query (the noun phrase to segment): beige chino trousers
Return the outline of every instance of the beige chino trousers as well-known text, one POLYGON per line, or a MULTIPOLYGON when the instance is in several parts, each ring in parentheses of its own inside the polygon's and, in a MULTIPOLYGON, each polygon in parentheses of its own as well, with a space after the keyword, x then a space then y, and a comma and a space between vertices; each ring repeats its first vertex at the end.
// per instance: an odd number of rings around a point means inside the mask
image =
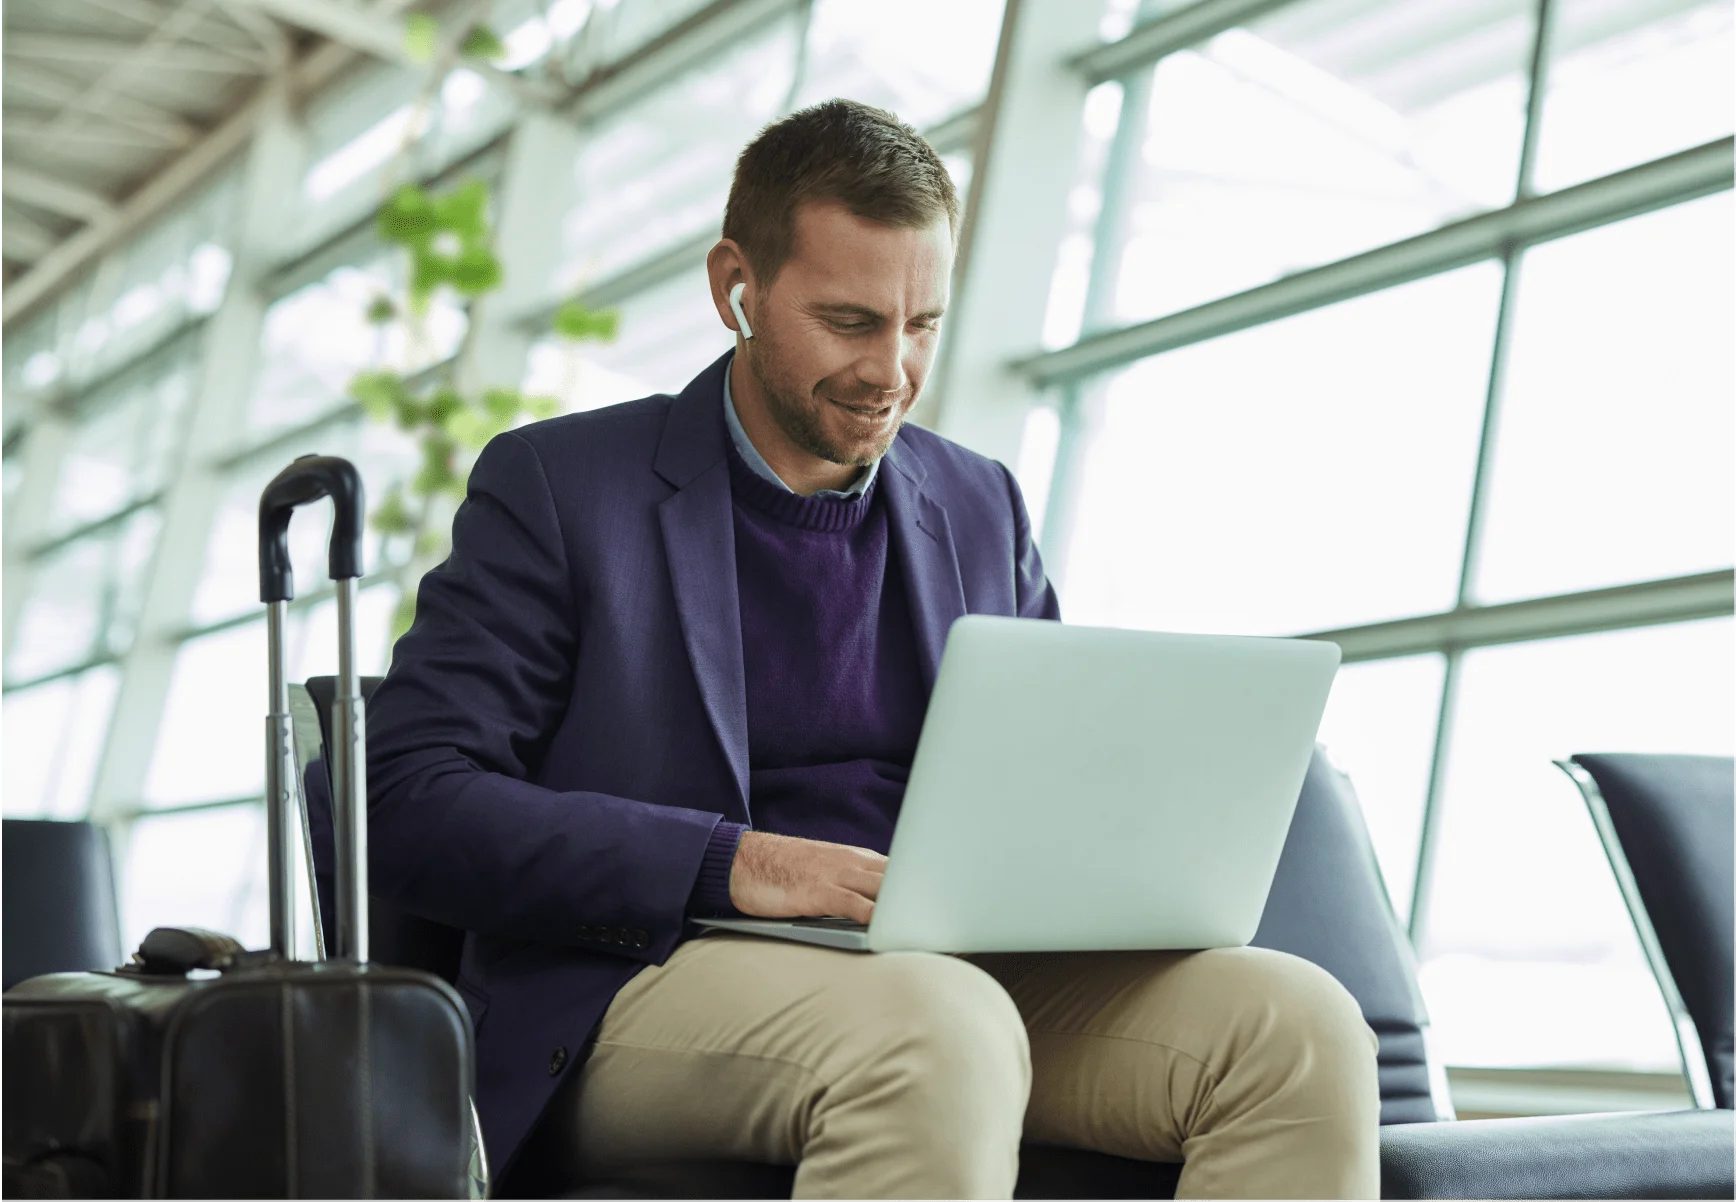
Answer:
POLYGON ((1177 1197, 1378 1197, 1376 1041, 1353 999, 1329 974, 1300 958, 1250 947, 1196 952, 1056 953, 955 957, 926 953, 858 954, 747 936, 713 934, 682 944, 665 964, 643 970, 617 996, 601 1024, 595 1049, 551 1120, 574 1132, 580 1168, 588 1175, 632 1177, 634 1167, 684 1160, 744 1160, 796 1165, 795 1197, 1008 1198, 1016 1181, 1020 1138, 1148 1160, 1184 1161, 1177 1197))

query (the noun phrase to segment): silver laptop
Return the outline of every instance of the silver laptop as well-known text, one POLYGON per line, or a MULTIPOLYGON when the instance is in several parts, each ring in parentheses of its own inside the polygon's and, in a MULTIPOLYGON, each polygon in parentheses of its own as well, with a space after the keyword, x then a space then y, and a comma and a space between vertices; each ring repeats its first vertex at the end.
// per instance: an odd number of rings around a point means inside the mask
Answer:
POLYGON ((1152 633, 973 615, 952 626, 918 745, 872 921, 716 919, 701 925, 852 950, 962 952, 1202 948, 1246 945, 1259 924, 1340 656, 1334 643, 1291 639, 1152 633))

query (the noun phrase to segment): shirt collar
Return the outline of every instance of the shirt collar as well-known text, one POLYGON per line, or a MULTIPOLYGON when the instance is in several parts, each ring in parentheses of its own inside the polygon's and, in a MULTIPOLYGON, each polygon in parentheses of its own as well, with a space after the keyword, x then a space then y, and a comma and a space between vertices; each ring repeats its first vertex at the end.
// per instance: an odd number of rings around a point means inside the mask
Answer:
MULTIPOLYGON (((734 404, 730 381, 731 369, 725 368, 723 387, 724 416, 731 438, 737 451, 750 470, 756 475, 786 492, 795 493, 776 473, 754 446, 741 423, 734 404)), ((823 489, 811 494, 818 497, 851 498, 862 494, 874 480, 879 467, 878 459, 849 488, 842 490, 823 489)))

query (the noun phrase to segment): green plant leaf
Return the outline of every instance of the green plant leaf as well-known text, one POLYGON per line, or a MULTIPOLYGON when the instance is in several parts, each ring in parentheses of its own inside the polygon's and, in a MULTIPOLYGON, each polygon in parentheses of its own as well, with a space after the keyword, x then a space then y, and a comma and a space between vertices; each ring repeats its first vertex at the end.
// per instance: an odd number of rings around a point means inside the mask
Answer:
POLYGON ((426 530, 416 540, 414 550, 415 555, 420 558, 432 557, 446 549, 446 537, 438 531, 426 530))
POLYGON ((400 398, 407 395, 403 379, 398 373, 387 370, 360 372, 351 382, 349 393, 362 405, 364 412, 377 421, 388 421, 397 410, 400 398))
POLYGON ((376 229, 382 240, 395 244, 411 247, 423 246, 436 232, 434 207, 428 195, 418 186, 412 183, 404 183, 395 189, 382 205, 376 219, 376 229))
POLYGON ((483 408, 492 419, 510 423, 524 407, 524 399, 518 390, 505 388, 491 388, 485 391, 483 399, 483 408))
POLYGON ((373 514, 371 521, 375 529, 388 536, 408 534, 413 527, 412 517, 405 503, 401 488, 394 488, 387 495, 373 514))
POLYGON ((410 491, 424 497, 430 497, 449 488, 457 478, 453 468, 453 459, 456 448, 452 439, 443 433, 429 432, 422 438, 423 463, 410 481, 410 491))
POLYGON ((539 396, 525 399, 525 408, 535 419, 544 420, 556 416, 561 410, 561 404, 558 398, 550 396, 539 396))
POLYGON ((405 592, 400 599, 394 611, 391 624, 391 638, 394 642, 408 632, 414 621, 416 610, 416 595, 414 589, 405 592))
POLYGON ((613 309, 590 309, 577 300, 571 300, 562 305, 556 312, 552 321, 552 330, 563 337, 574 341, 588 339, 607 341, 614 339, 618 330, 619 312, 613 309))
POLYGON ((431 62, 437 51, 439 32, 439 23, 430 13, 409 13, 404 20, 403 48, 406 56, 411 62, 421 64, 431 62))
POLYGON ((497 34, 488 25, 480 24, 471 28, 464 38, 459 51, 461 56, 491 62, 506 55, 506 47, 497 34))
POLYGON ((467 296, 475 297, 497 288, 502 280, 502 267, 497 258, 486 245, 470 245, 453 262, 447 277, 457 291, 467 296))
POLYGON ((449 282, 452 261, 426 250, 413 251, 411 276, 407 291, 411 310, 418 314, 425 311, 428 301, 442 284, 449 282))
POLYGON ((376 325, 386 324, 396 318, 397 314, 396 307, 390 298, 382 294, 374 298, 370 303, 365 313, 366 320, 371 324, 376 325))
POLYGON ((482 450, 493 436, 490 430, 490 421, 471 407, 452 414, 441 425, 447 436, 461 446, 469 446, 470 450, 482 450))
POLYGON ((434 219, 439 228, 453 232, 467 243, 484 241, 488 238, 487 211, 491 192, 486 182, 475 178, 466 180, 451 191, 438 197, 433 201, 434 219))
POLYGON ((427 403, 426 414, 429 421, 438 426, 443 426, 452 414, 465 408, 465 400, 455 389, 448 387, 441 387, 427 403))

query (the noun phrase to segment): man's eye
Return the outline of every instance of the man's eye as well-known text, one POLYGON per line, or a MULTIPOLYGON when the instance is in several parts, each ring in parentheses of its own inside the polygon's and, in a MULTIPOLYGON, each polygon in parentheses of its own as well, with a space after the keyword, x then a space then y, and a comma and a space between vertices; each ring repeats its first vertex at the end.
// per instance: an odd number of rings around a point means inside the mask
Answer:
POLYGON ((850 333, 862 332, 869 328, 869 323, 863 322, 848 322, 832 321, 833 328, 841 332, 850 333))

